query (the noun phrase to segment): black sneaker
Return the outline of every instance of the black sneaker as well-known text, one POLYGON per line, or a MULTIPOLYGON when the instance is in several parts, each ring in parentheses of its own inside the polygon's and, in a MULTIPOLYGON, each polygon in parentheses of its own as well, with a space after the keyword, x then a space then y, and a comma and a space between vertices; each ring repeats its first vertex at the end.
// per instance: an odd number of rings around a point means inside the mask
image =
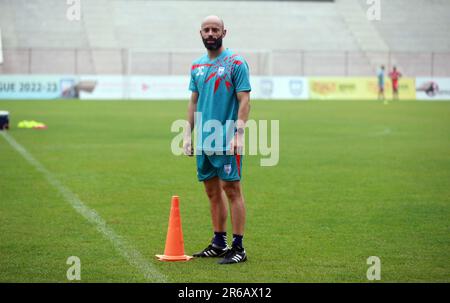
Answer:
POLYGON ((220 264, 232 264, 237 263, 244 262, 247 260, 247 256, 245 251, 246 250, 240 247, 232 247, 221 261, 217 262, 220 264))
POLYGON ((202 251, 193 255, 193 257, 222 257, 227 254, 228 250, 229 251, 228 247, 224 247, 224 248, 216 246, 215 244, 210 244, 209 246, 202 251))

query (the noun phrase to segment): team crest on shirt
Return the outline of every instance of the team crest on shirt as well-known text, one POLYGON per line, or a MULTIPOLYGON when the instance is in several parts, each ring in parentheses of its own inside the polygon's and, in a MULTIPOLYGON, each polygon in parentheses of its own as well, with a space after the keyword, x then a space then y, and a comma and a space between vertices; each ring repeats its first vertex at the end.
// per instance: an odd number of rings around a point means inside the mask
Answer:
POLYGON ((228 176, 231 172, 232 168, 231 169, 231 164, 225 164, 224 167, 224 171, 228 176))
POLYGON ((218 68, 218 76, 222 76, 225 70, 225 67, 221 66, 218 68))

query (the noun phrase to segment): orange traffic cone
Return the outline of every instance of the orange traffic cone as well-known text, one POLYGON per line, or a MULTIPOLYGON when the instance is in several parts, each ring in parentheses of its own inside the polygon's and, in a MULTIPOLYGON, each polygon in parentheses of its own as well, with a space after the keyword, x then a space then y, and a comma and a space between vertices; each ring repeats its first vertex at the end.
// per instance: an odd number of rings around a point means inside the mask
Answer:
POLYGON ((171 208, 169 220, 169 223, 166 240, 164 255, 155 255, 161 261, 189 261, 193 257, 185 255, 184 248, 184 242, 183 237, 181 220, 179 206, 179 196, 172 196, 171 208))

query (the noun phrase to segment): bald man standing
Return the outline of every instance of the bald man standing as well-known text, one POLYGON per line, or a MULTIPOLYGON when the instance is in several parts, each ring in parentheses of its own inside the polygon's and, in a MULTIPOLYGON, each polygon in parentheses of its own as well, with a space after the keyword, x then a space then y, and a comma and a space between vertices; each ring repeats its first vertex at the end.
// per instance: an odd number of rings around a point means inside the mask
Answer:
POLYGON ((201 24, 200 34, 207 53, 193 62, 191 69, 191 79, 189 88, 192 92, 188 108, 188 126, 184 138, 184 148, 185 154, 192 156, 193 152, 191 133, 195 123, 197 131, 196 157, 197 163, 197 176, 199 181, 203 182, 209 202, 214 235, 211 244, 202 251, 193 255, 196 257, 222 257, 218 264, 232 264, 247 261, 247 256, 243 244, 244 229, 246 216, 241 184, 244 129, 250 110, 250 93, 249 70, 248 65, 244 59, 230 50, 223 47, 222 42, 227 33, 222 20, 216 16, 207 16, 201 24), (230 208, 233 236, 231 248, 227 245, 226 226, 228 213, 227 200, 230 208))

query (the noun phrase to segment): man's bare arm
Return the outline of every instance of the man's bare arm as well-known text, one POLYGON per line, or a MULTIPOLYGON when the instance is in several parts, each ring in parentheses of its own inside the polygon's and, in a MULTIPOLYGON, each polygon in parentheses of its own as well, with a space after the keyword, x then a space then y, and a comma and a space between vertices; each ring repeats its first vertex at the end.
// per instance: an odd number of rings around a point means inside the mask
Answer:
POLYGON ((187 118, 187 124, 185 128, 183 147, 186 155, 192 156, 192 139, 191 135, 192 131, 194 128, 194 115, 197 109, 198 96, 199 96, 197 92, 192 92, 190 100, 188 105, 187 118))
POLYGON ((250 111, 250 92, 238 92, 237 97, 239 104, 238 119, 236 123, 236 127, 238 130, 237 136, 236 136, 233 149, 236 154, 243 155, 244 134, 243 130, 244 132, 245 125, 248 119, 250 111))
POLYGON ((237 98, 239 102, 239 108, 238 115, 237 128, 244 128, 249 116, 250 108, 250 92, 238 92, 237 94, 237 98))

